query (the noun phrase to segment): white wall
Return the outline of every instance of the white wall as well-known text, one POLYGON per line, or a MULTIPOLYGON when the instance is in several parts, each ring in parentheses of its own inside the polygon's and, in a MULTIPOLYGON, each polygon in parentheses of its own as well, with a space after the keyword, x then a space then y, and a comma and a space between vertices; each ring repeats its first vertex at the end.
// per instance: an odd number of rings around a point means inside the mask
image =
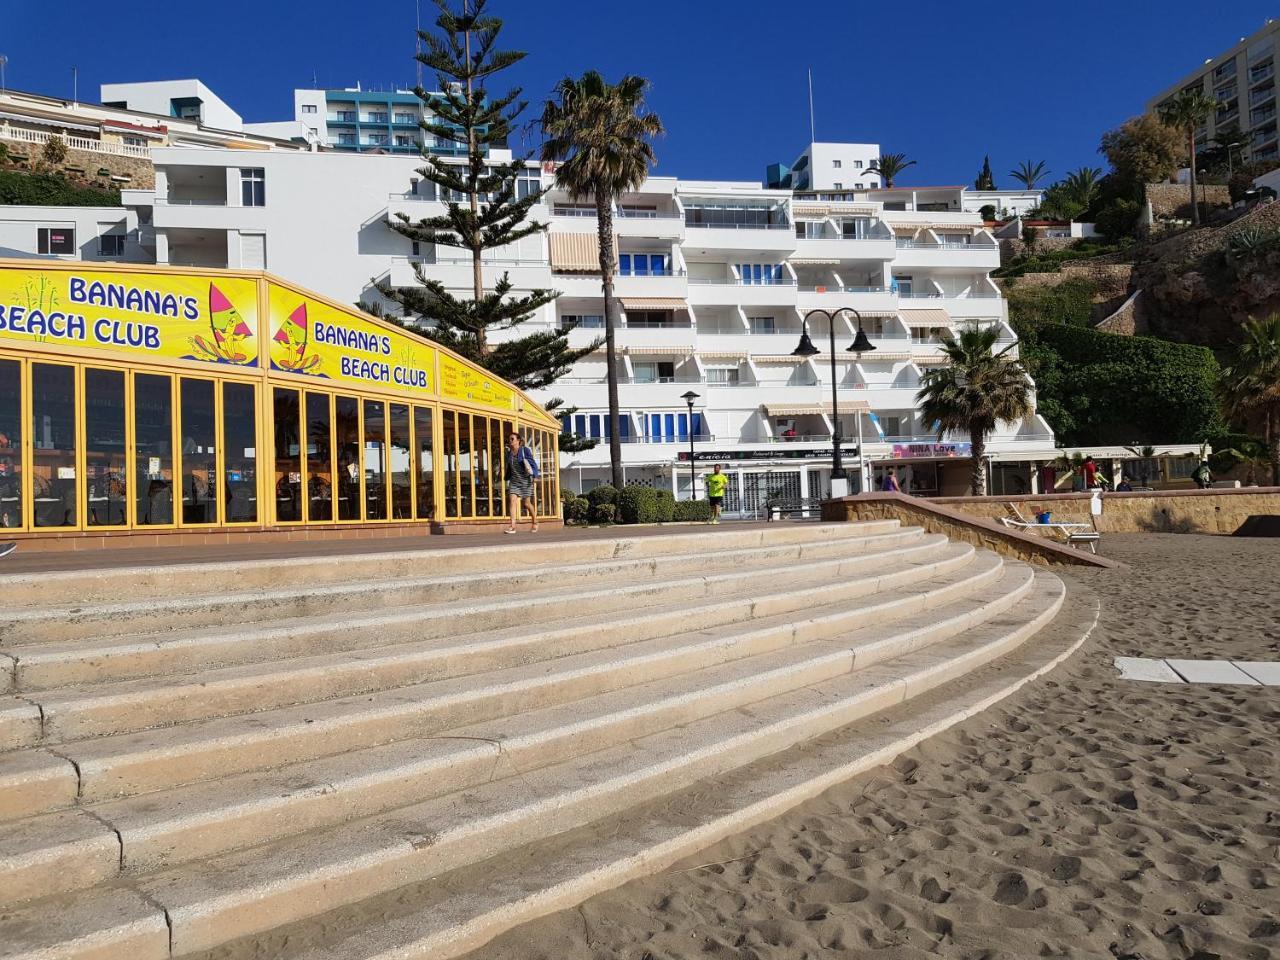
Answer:
POLYGON ((979 191, 966 189, 962 196, 962 209, 966 212, 979 213, 982 206, 989 204, 994 205, 998 212, 1007 211, 1009 216, 1021 216, 1041 202, 1043 194, 1040 190, 1018 190, 1014 189, 987 191, 979 191))
POLYGON ((241 116, 199 80, 185 80, 106 84, 100 85, 100 99, 105 103, 125 102, 127 109, 167 116, 172 115, 171 99, 198 98, 201 102, 200 122, 206 126, 223 130, 240 131, 244 127, 241 116))
POLYGON ((853 189, 860 185, 866 187, 877 187, 881 185, 881 177, 865 172, 872 162, 878 158, 880 151, 879 144, 812 143, 806 152, 810 157, 809 189, 836 189, 835 184, 840 183, 843 189, 853 189))
POLYGON ((1259 188, 1268 187, 1280 194, 1280 166, 1275 169, 1254 179, 1254 187, 1259 188))
POLYGON ((77 254, 64 256, 48 255, 47 259, 117 262, 150 262, 152 258, 137 242, 137 217, 135 212, 122 208, 98 207, 2 206, 0 210, 0 257, 32 258, 43 257, 38 252, 38 231, 39 227, 75 228, 77 254), (99 235, 109 232, 123 232, 126 236, 124 255, 117 257, 103 257, 99 251, 99 235))

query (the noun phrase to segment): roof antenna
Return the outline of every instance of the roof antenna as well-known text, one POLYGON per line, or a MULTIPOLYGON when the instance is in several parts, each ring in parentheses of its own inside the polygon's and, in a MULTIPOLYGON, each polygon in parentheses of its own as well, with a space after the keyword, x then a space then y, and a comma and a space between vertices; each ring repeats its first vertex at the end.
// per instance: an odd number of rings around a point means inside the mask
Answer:
POLYGON ((814 114, 813 86, 812 81, 812 69, 809 67, 808 74, 809 110, 810 115, 811 137, 811 143, 816 142, 816 138, 814 114))
POLYGON ((417 72, 417 87, 422 88, 422 62, 416 58, 421 55, 421 41, 420 0, 415 0, 415 22, 416 26, 415 37, 415 60, 417 72))

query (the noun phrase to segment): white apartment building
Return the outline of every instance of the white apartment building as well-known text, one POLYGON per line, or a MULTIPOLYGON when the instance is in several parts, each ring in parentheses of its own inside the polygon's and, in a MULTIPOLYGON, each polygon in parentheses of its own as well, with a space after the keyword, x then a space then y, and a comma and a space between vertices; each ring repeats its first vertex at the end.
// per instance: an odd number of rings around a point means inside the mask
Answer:
MULTIPOLYGON (((769 496, 817 497, 830 490, 832 438, 838 418, 853 486, 870 486, 894 466, 905 488, 921 493, 961 493, 967 478, 967 437, 941 438, 917 414, 915 398, 922 373, 939 362, 943 333, 970 323, 995 326, 1005 343, 1013 340, 1003 299, 987 274, 999 264, 998 244, 957 187, 876 189, 844 192, 772 190, 753 183, 653 178, 617 203, 621 436, 628 481, 664 486, 687 498, 690 434, 698 469, 720 461, 731 474, 730 513, 753 515, 769 496), (837 411, 832 409, 828 321, 822 313, 810 316, 809 333, 822 352, 816 357, 794 357, 804 318, 816 309, 836 313, 837 411), (860 323, 876 349, 858 358, 847 352, 860 323), (685 393, 698 394, 690 419, 685 393)), ((354 153, 155 149, 156 191, 125 191, 125 202, 145 225, 156 262, 218 267, 264 267, 343 301, 379 302, 374 283, 415 284, 414 264, 463 293, 470 289, 470 262, 455 249, 419 249, 386 225, 400 213, 416 220, 445 210, 432 184, 417 178, 418 158, 354 153)), ((594 207, 552 189, 534 212, 549 230, 490 256, 489 280, 507 271, 518 290, 549 287, 562 293, 523 328, 568 328, 572 343, 589 344, 602 335, 603 312, 594 207)), ((585 489, 608 480, 606 364, 599 349, 544 393, 577 408, 567 426, 601 443, 563 458, 567 487, 585 489)), ((1058 456, 1048 424, 1037 415, 998 430, 989 443, 994 490, 1029 491, 1036 484, 1036 465, 1058 456)), ((553 173, 530 166, 523 190, 553 183, 553 173)))
POLYGON ((800 190, 860 190, 882 186, 880 175, 867 171, 880 155, 880 144, 868 143, 831 143, 813 142, 789 166, 781 163, 770 164, 766 170, 766 184, 769 188, 800 190))
POLYGON ((1236 130, 1240 132, 1241 154, 1248 162, 1280 164, 1280 136, 1277 124, 1276 48, 1280 41, 1280 19, 1268 19, 1259 30, 1228 49, 1211 58, 1153 97, 1146 104, 1147 111, 1157 111, 1170 99, 1187 90, 1201 90, 1218 101, 1218 109, 1196 133, 1197 146, 1202 147, 1225 131, 1236 130))

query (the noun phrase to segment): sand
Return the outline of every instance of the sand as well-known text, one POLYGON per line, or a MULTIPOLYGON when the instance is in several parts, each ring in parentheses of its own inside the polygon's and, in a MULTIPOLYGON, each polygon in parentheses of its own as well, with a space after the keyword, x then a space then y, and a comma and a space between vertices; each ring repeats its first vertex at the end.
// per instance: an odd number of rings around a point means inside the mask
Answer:
POLYGON ((514 930, 473 954, 471 960, 871 957, 1009 958, 1280 959, 1280 688, 1145 684, 1117 679, 1114 655, 1280 660, 1280 551, 1273 540, 1154 534, 1106 537, 1103 552, 1131 565, 1125 570, 1076 572, 1073 579, 1102 598, 1103 620, 1085 648, 1053 674, 1002 704, 899 758, 897 763, 841 785, 781 818, 708 849, 685 863, 514 930))

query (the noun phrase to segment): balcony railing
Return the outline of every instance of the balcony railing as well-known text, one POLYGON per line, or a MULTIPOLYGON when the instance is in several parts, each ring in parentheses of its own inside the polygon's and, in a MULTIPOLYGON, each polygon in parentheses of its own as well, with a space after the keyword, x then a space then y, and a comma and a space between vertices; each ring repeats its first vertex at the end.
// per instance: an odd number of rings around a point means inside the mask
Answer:
POLYGON ((726 278, 690 277, 688 282, 692 284, 717 285, 753 286, 787 286, 792 287, 796 286, 796 281, 788 278, 768 279, 763 278, 747 280, 732 277, 726 278))
POLYGON ((1268 64, 1261 68, 1251 70, 1249 82, 1251 86, 1260 82, 1274 75, 1275 72, 1273 64, 1268 64))
POLYGON ((616 273, 616 277, 637 278, 664 278, 681 277, 685 276, 685 270, 661 269, 633 269, 626 271, 620 271, 616 273))
POLYGON ((850 286, 822 285, 800 285, 798 291, 810 293, 887 293, 892 292, 889 288, 881 286, 850 286))
POLYGON ((588 208, 566 207, 558 205, 552 205, 551 215, 555 217, 567 217, 596 218, 597 214, 595 208, 588 208))
POLYGON ((156 196, 154 202, 159 205, 208 206, 227 206, 226 198, 185 198, 169 196, 164 197, 156 196))
POLYGON ((59 136, 69 148, 95 153, 146 158, 150 158, 150 147, 130 144, 106 142, 100 140, 36 131, 13 127, 0 121, 0 138, 44 146, 52 136, 59 136))
POLYGON ((645 210, 618 208, 614 214, 620 219, 669 220, 681 220, 679 214, 669 211, 645 210))
POLYGON ((759 230, 791 230, 795 228, 792 223, 767 224, 763 223, 719 223, 691 222, 686 218, 685 223, 686 227, 693 228, 723 229, 730 230, 738 229, 759 230))
POLYGON ((1274 98, 1276 89, 1272 86, 1262 90, 1253 91, 1250 95, 1250 105, 1254 106, 1274 98))

